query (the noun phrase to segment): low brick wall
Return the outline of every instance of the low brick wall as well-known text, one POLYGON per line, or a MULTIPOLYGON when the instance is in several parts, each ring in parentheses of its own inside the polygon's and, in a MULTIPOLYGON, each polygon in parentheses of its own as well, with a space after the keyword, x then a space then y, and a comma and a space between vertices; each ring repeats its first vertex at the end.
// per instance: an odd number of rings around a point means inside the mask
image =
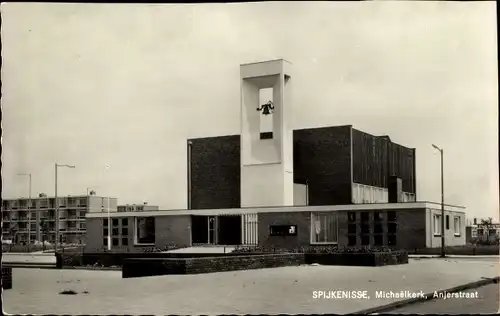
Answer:
POLYGON ((133 258, 125 260, 122 269, 122 277, 126 278, 148 276, 174 274, 194 274, 253 269, 269 268, 289 266, 297 266, 305 263, 304 258, 304 254, 254 254, 252 255, 237 255, 221 257, 187 258, 133 258))
MULTIPOLYGON (((113 252, 109 253, 56 253, 56 267, 60 269, 64 267, 91 266, 97 265, 107 267, 118 266, 122 266, 125 260, 133 258, 157 258, 161 259, 172 258, 194 258, 217 257, 223 257, 240 256, 243 254, 237 253, 158 253, 155 252, 151 253, 134 253, 130 252, 122 253, 113 252)), ((262 255, 265 253, 248 253, 249 256, 262 255)))
MULTIPOLYGON (((468 255, 472 256, 477 255, 500 255, 500 249, 499 245, 464 245, 462 246, 453 246, 445 247, 445 254, 450 255, 468 255)), ((409 254, 422 255, 441 255, 441 250, 440 246, 435 248, 412 249, 409 254)))
POLYGON ((12 289, 12 268, 10 267, 3 267, 1 268, 2 280, 2 287, 4 290, 11 289, 12 289))
POLYGON ((305 264, 311 264, 315 263, 323 265, 334 265, 357 266, 379 266, 403 264, 408 263, 408 254, 404 251, 396 251, 392 252, 385 252, 363 253, 305 253, 305 264))

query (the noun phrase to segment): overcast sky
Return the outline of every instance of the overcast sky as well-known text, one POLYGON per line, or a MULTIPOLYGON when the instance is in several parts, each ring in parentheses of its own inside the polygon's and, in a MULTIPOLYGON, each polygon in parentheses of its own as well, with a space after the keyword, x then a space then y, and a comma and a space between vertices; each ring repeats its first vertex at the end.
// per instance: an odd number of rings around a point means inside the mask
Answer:
POLYGON ((431 146, 432 142, 445 149, 445 203, 467 206, 468 217, 498 217, 498 114, 496 11, 495 2, 276 2, 236 4, 156 5, 112 4, 2 4, 2 102, 3 118, 2 163, 3 197, 27 196, 27 180, 15 174, 30 171, 33 175, 33 195, 42 192, 54 195, 54 162, 76 165, 76 169, 59 169, 59 195, 85 194, 87 186, 94 188, 98 195, 117 196, 120 204, 149 202, 164 209, 186 209, 186 138, 240 134, 239 64, 278 58, 288 59, 294 66, 294 128, 303 128, 351 124, 357 129, 376 135, 388 134, 393 141, 417 150, 417 192, 419 200, 440 201, 440 156, 431 146))

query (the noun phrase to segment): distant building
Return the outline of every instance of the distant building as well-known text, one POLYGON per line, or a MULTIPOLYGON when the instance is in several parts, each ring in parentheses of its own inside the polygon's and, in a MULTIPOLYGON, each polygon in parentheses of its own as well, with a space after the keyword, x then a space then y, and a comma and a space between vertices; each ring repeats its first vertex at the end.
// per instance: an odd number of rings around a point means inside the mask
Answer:
POLYGON ((129 205, 129 204, 117 206, 117 211, 120 212, 131 212, 150 211, 155 211, 159 210, 159 206, 149 205, 146 203, 142 203, 144 204, 135 204, 129 205))
POLYGON ((488 240, 492 242, 496 241, 500 235, 500 223, 496 223, 484 224, 478 223, 475 218, 472 224, 466 226, 466 243, 470 243, 474 241, 484 241, 488 240))
MULTIPOLYGON (((31 242, 44 240, 52 243, 55 242, 56 229, 55 198, 49 197, 45 194, 41 193, 38 197, 31 198, 31 205, 29 205, 30 200, 26 198, 2 199, 2 236, 4 240, 12 240, 13 243, 27 243, 29 237, 31 242)), ((93 195, 80 195, 74 196, 58 197, 59 225, 60 241, 68 243, 82 243, 85 236, 86 228, 86 222, 85 217, 87 213, 94 213, 107 212, 108 208, 108 199, 110 212, 116 212, 117 198, 100 197, 93 195)))

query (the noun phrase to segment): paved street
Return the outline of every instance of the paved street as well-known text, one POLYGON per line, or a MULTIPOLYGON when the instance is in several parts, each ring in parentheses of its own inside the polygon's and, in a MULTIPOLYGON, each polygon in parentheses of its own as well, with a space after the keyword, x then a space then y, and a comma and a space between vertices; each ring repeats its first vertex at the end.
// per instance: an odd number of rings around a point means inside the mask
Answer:
POLYGON ((5 312, 16 314, 211 314, 224 314, 331 313, 343 314, 387 304, 399 300, 394 298, 375 298, 375 291, 401 291, 405 290, 429 292, 438 289, 444 289, 479 280, 483 277, 498 277, 499 264, 488 260, 473 260, 413 259, 406 265, 379 267, 305 266, 215 273, 196 275, 176 275, 126 279, 122 279, 120 271, 56 270, 44 269, 13 269, 13 290, 3 291, 5 312), (313 298, 313 291, 338 291, 367 291, 369 299, 325 298, 313 298), (79 295, 58 295, 61 290, 75 290, 79 295))
POLYGON ((499 306, 500 284, 491 284, 478 288, 464 291, 464 293, 473 293, 477 292, 477 298, 463 298, 437 299, 414 304, 383 313, 385 314, 452 314, 456 315, 461 314, 495 314, 500 310, 499 306))

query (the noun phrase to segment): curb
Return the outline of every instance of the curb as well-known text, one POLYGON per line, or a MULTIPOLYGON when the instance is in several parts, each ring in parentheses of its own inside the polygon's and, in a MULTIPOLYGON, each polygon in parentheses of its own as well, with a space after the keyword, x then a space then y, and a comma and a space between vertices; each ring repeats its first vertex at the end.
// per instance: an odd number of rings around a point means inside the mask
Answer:
POLYGON ((452 293, 466 290, 476 288, 495 283, 497 283, 500 281, 500 277, 496 277, 492 278, 484 278, 478 281, 473 282, 458 286, 447 289, 435 291, 428 293, 424 294, 424 298, 414 298, 403 300, 380 306, 359 311, 352 313, 346 315, 363 314, 367 315, 379 313, 386 312, 405 306, 411 305, 420 302, 433 300, 434 293, 436 292, 439 294, 452 293))
POLYGON ((479 259, 483 258, 494 259, 500 259, 500 255, 447 255, 443 258, 440 257, 440 255, 408 255, 409 260, 410 259, 434 259, 438 258, 443 259, 479 259))
POLYGON ((53 264, 31 264, 13 263, 11 264, 7 263, 3 263, 2 266, 12 268, 17 268, 30 269, 28 268, 37 269, 55 269, 57 265, 53 264))

